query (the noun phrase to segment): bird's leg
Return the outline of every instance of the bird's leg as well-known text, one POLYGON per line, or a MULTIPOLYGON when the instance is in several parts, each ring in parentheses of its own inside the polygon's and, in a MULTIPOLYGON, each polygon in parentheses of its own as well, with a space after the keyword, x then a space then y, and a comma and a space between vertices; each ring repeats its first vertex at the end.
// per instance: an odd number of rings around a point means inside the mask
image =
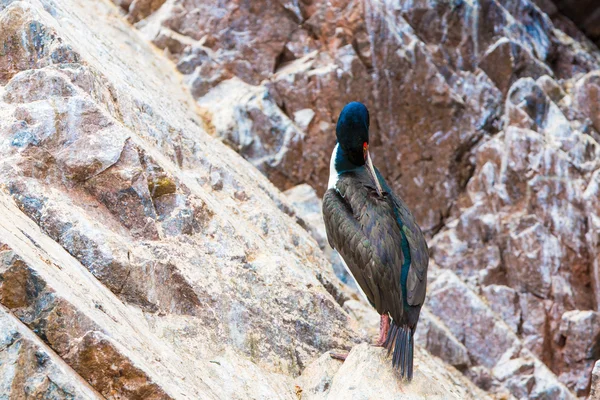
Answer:
POLYGON ((376 343, 375 345, 379 347, 383 347, 386 341, 387 336, 390 325, 389 320, 389 316, 386 312, 379 317, 381 317, 380 322, 380 333, 379 338, 376 343))

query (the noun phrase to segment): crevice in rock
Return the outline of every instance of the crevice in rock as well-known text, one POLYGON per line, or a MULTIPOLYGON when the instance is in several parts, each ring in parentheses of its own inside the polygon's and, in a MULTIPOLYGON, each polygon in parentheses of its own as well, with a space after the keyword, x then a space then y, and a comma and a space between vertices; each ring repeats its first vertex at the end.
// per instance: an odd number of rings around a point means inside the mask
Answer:
MULTIPOLYGON (((298 3, 297 9, 300 14, 300 15, 296 14, 290 7, 286 7, 286 6, 280 3, 280 5, 282 8, 284 13, 288 16, 291 21, 299 25, 303 23, 306 18, 304 11, 300 6, 298 3)), ((289 2, 293 5, 295 3, 293 2, 289 2)))
POLYGON ((566 336, 565 336, 561 334, 559 337, 557 345, 559 348, 563 348, 566 344, 566 340, 567 340, 566 336))
POLYGON ((593 339, 593 344, 590 349, 589 353, 586 356, 587 359, 592 360, 596 360, 600 359, 600 334, 593 339))
POLYGON ((28 234, 24 231, 20 229, 19 230, 20 232, 31 241, 31 242, 36 248, 41 249, 41 246, 28 234))
POLYGON ((467 142, 462 144, 455 150, 454 157, 449 169, 451 174, 458 177, 457 184, 459 189, 459 193, 463 193, 466 189, 467 184, 473 176, 475 171, 475 162, 469 159, 472 154, 472 150, 478 145, 485 136, 485 135, 481 130, 467 142))
MULTIPOLYGON (((426 232, 430 237, 434 237, 443 230, 446 226, 446 219, 449 215, 449 211, 446 213, 440 213, 439 219, 437 223, 426 232)), ((432 256, 433 249, 431 247, 430 250, 430 256, 432 256)), ((449 207, 448 210, 450 209, 449 207)))
POLYGON ((539 357, 541 361, 549 367, 552 371, 558 375, 560 372, 555 366, 555 353, 553 350, 552 341, 552 333, 550 323, 551 315, 549 315, 548 310, 544 309, 545 319, 543 330, 543 334, 542 351, 539 357))
POLYGON ((288 63, 293 61, 297 59, 296 58, 292 52, 287 48, 287 44, 285 44, 275 59, 272 73, 276 73, 280 68, 288 63))
POLYGON ((359 47, 358 41, 356 37, 354 37, 351 43, 352 46, 356 54, 358 59, 364 67, 368 74, 371 75, 373 74, 375 70, 371 61, 369 58, 363 56, 362 52, 359 47))
POLYGON ((320 273, 316 273, 316 277, 328 293, 330 293, 336 302, 343 308, 344 303, 349 299, 345 294, 336 287, 336 285, 331 282, 325 277, 320 273))
POLYGON ((118 289, 113 292, 118 296, 122 294, 123 290, 127 283, 131 274, 131 262, 129 258, 130 257, 130 253, 128 251, 128 260, 130 264, 128 270, 127 274, 119 288, 116 288, 118 289))

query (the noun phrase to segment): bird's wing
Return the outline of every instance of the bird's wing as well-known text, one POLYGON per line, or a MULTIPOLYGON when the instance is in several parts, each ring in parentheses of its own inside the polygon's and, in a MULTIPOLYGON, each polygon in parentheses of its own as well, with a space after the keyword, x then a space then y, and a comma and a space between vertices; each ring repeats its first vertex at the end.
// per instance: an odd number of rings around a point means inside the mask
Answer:
POLYGON ((426 241, 423 234, 411 213, 404 202, 398 197, 391 193, 400 219, 402 223, 402 230, 408 241, 411 258, 411 262, 407 277, 406 292, 408 304, 414 306, 423 304, 426 295, 427 273, 429 258, 429 253, 426 241))
POLYGON ((402 290, 400 280, 401 269, 404 259, 401 248, 401 234, 398 224, 389 224, 389 215, 393 219, 393 204, 390 198, 384 199, 379 198, 374 189, 367 189, 354 174, 344 174, 337 182, 337 189, 328 189, 323 199, 323 213, 329 244, 338 251, 369 300, 379 313, 390 312, 393 318, 399 320, 403 313, 402 290))

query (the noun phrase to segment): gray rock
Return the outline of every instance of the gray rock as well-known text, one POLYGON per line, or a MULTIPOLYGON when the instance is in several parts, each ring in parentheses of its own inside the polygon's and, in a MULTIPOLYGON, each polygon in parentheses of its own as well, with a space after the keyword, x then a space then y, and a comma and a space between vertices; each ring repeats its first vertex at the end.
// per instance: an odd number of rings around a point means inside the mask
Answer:
POLYGON ((456 370, 447 366, 439 360, 418 347, 415 348, 415 374, 412 382, 401 381, 398 377, 398 372, 392 368, 390 360, 385 357, 385 349, 373 347, 366 344, 362 344, 353 348, 344 364, 331 360, 327 353, 308 367, 305 372, 297 381, 297 385, 302 391, 302 399, 363 399, 386 398, 419 399, 484 399, 489 398, 486 394, 478 389, 456 370))

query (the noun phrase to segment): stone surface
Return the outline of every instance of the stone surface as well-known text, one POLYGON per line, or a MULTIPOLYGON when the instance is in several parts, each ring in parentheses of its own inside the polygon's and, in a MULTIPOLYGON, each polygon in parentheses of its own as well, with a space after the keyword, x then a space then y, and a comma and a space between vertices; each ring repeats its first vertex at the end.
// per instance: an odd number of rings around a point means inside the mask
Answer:
POLYGON ((487 301, 491 309, 499 315, 516 334, 518 332, 521 324, 521 307, 519 301, 519 297, 517 292, 509 287, 501 285, 490 285, 483 288, 483 296, 487 301))
POLYGON ((428 350, 431 354, 440 358, 457 369, 462 371, 471 365, 468 350, 450 331, 443 322, 430 312, 428 308, 424 308, 421 313, 419 323, 419 327, 415 336, 415 343, 428 350))
POLYGON ((451 333, 468 351, 470 363, 465 374, 484 389, 502 397, 507 391, 516 398, 529 398, 536 399, 547 398, 575 398, 539 358, 527 348, 527 344, 520 340, 516 333, 474 292, 450 270, 439 270, 434 276, 428 290, 429 300, 427 304, 428 309, 443 322, 451 333))
POLYGON ((415 369, 413 381, 409 383, 399 379, 389 360, 384 361, 386 350, 370 346, 366 344, 362 344, 353 348, 344 364, 330 359, 329 354, 325 354, 312 364, 308 366, 305 372, 297 381, 297 386, 301 391, 302 399, 382 399, 386 398, 411 399, 484 399, 490 398, 486 394, 477 388, 457 371, 447 367, 438 359, 417 347, 415 351, 415 369))
POLYGON ((562 349, 564 363, 567 364, 566 372, 561 375, 561 379, 566 382, 575 387, 579 395, 584 395, 589 387, 590 381, 590 376, 595 363, 600 357, 600 313, 592 311, 578 311, 566 311, 562 316, 560 328, 561 342, 564 342, 562 349))
POLYGON ((599 397, 600 397, 600 360, 596 362, 592 371, 591 386, 589 398, 591 399, 595 399, 599 397))
POLYGON ((99 400, 104 398, 91 387, 78 375, 53 351, 37 336, 26 327, 5 308, 0 306, 0 370, 0 392, 8 399, 40 398, 47 399, 80 399, 99 400))
MULTIPOLYGON (((116 8, 104 1, 7 0, 0 4, 0 181, 2 257, 0 303, 48 345, 58 366, 60 356, 73 371, 55 386, 84 391, 79 375, 105 397, 184 398, 296 398, 299 390, 323 397, 348 396, 351 365, 386 376, 388 365, 361 346, 347 369, 323 361, 310 371, 305 367, 329 349, 347 350, 377 334, 377 314, 335 276, 318 216, 318 200, 303 182, 324 193, 337 114, 348 100, 361 100, 370 107, 373 160, 394 189, 404 197, 430 238, 432 257, 429 294, 416 335, 423 372, 437 364, 445 382, 456 372, 421 352, 425 349, 455 367, 481 388, 500 398, 571 398, 589 393, 597 351, 597 312, 600 302, 600 119, 597 106, 600 57, 597 47, 564 15, 566 9, 547 0, 404 1, 307 1, 115 0, 116 8), (303 371, 312 383, 294 387, 303 371), (277 189, 292 189, 285 197, 277 189)), ((393 387, 362 380, 356 396, 368 396, 393 387)), ((49 389, 42 377, 56 373, 40 369, 39 393, 49 389)), ((350 284, 338 263, 335 272, 350 284)))
POLYGON ((292 379, 311 361, 329 348, 346 349, 366 338, 338 302, 350 294, 338 280, 314 239, 298 224, 286 198, 246 161, 204 131, 191 99, 182 89, 172 66, 123 21, 110 2, 85 3, 76 1, 6 2, 0 7, 1 34, 0 131, 1 241, 0 302, 50 346, 73 370, 106 398, 293 398, 292 379))
POLYGON ((598 105, 600 100, 600 71, 596 71, 585 75, 584 77, 577 81, 573 95, 576 106, 584 115, 586 117, 590 119, 596 131, 600 132, 600 106, 598 105))
POLYGON ((307 184, 302 184, 289 189, 284 192, 299 219, 298 223, 302 226, 306 227, 311 235, 317 242, 331 263, 337 277, 348 286, 357 290, 356 283, 347 270, 340 255, 333 249, 328 244, 325 227, 322 215, 322 203, 315 190, 307 184))
POLYGON ((372 148, 376 162, 395 190, 401 191, 428 232, 435 232, 443 225, 472 172, 471 150, 475 143, 486 139, 500 129, 503 98, 512 84, 521 77, 539 78, 544 75, 566 78, 598 68, 600 57, 573 32, 556 29, 549 17, 529 1, 487 1, 461 2, 455 6, 443 1, 416 2, 345 1, 283 2, 269 1, 246 3, 178 0, 166 3, 152 15, 136 24, 141 32, 176 61, 200 106, 207 125, 266 174, 279 188, 286 189, 305 181, 322 194, 327 180, 329 152, 334 142, 333 131, 338 113, 347 101, 359 99, 370 107, 374 142, 372 148))

